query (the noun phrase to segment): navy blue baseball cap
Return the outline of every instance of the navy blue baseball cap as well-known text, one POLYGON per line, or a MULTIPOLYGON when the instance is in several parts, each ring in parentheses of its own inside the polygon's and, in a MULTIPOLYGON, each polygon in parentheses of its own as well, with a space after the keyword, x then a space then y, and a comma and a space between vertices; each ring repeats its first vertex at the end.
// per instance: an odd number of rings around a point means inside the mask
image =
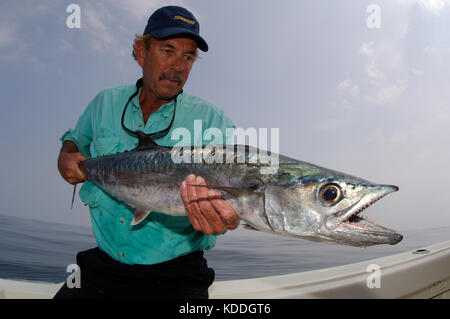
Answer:
POLYGON ((158 39, 166 38, 178 35, 183 35, 191 37, 196 41, 199 49, 205 52, 208 51, 208 46, 206 42, 199 34, 200 27, 198 22, 192 13, 183 7, 175 6, 165 6, 155 11, 150 17, 143 34, 149 34, 158 39))

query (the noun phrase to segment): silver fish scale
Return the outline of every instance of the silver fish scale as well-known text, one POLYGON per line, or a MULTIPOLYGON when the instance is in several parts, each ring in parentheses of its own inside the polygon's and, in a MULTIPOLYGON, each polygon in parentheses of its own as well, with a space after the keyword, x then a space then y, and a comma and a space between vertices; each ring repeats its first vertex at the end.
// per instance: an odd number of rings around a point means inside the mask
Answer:
MULTIPOLYGON (((241 154, 237 154, 234 148, 229 149, 216 148, 214 155, 221 154, 229 159, 233 158, 235 163, 226 164, 216 163, 205 163, 205 152, 209 154, 210 149, 196 147, 184 149, 190 151, 189 162, 174 163, 172 156, 177 151, 179 156, 183 150, 163 147, 157 147, 146 150, 126 152, 98 158, 89 159, 82 163, 81 168, 92 182, 104 191, 133 207, 141 207, 156 210, 161 210, 173 215, 185 214, 179 192, 179 187, 182 181, 191 173, 204 178, 209 185, 217 185, 225 187, 246 188, 250 186, 257 187, 262 186, 264 182, 259 172, 259 165, 252 163, 236 163, 240 156, 248 161, 255 155, 248 147, 241 154)), ((243 196, 239 199, 231 198, 228 193, 219 191, 223 197, 231 201, 232 206, 249 209, 255 205, 247 196, 243 196)))
POLYGON ((217 191, 234 209, 240 218, 252 227, 265 232, 317 241, 323 241, 355 246, 367 246, 384 243, 394 244, 401 240, 402 236, 391 230, 358 216, 361 211, 389 193, 399 189, 395 186, 374 184, 356 177, 276 154, 277 158, 277 170, 272 174, 262 173, 260 169, 271 165, 272 155, 252 147, 242 146, 227 147, 219 146, 175 148, 157 146, 145 150, 125 152, 86 160, 80 164, 80 169, 86 174, 87 178, 105 192, 128 205, 136 209, 132 225, 140 223, 152 210, 174 216, 186 215, 180 192, 180 184, 190 174, 203 177, 209 187, 217 191), (320 198, 321 190, 330 185, 340 188, 341 196, 338 202, 332 204, 325 202, 320 198))

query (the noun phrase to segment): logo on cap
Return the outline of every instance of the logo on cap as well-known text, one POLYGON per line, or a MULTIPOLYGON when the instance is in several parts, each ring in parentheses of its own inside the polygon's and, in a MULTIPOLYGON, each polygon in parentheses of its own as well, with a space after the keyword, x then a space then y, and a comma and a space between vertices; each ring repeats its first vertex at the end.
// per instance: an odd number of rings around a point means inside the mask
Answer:
POLYGON ((179 20, 180 20, 189 24, 190 24, 194 25, 195 23, 195 21, 191 20, 181 16, 177 15, 172 19, 179 20))

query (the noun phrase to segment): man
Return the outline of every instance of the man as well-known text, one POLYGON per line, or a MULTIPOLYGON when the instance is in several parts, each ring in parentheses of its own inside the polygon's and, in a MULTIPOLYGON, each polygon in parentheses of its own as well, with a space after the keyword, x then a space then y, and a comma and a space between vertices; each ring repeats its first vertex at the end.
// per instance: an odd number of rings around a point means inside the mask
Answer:
MULTIPOLYGON (((214 280, 214 271, 207 267, 202 250, 213 248, 216 239, 215 235, 237 228, 239 220, 233 208, 216 193, 204 187, 196 187, 189 184, 207 184, 200 176, 189 175, 180 186, 180 193, 185 205, 188 217, 175 217, 166 215, 161 212, 152 212, 142 224, 132 227, 133 209, 115 200, 87 180, 80 190, 80 198, 89 206, 94 234, 99 248, 78 253, 77 262, 81 270, 81 288, 69 288, 65 284, 54 298, 87 297, 127 297, 208 298, 208 288, 214 280)), ((182 7, 168 6, 156 10, 150 17, 143 36, 136 36, 133 55, 143 71, 143 78, 134 86, 121 86, 101 91, 88 106, 74 129, 69 130, 60 138, 63 143, 58 160, 58 168, 63 178, 71 184, 83 182, 87 179, 78 167, 79 163, 87 158, 112 154, 132 149, 137 145, 137 138, 131 132, 138 130, 149 133, 166 131, 154 141, 163 146, 173 146, 178 142, 171 139, 171 131, 178 127, 185 127, 194 135, 194 121, 201 120, 203 130, 209 127, 219 128, 225 135, 225 129, 235 127, 221 109, 209 102, 181 92, 197 56, 197 48, 206 52, 209 48, 199 33, 199 25, 192 13, 182 7)), ((202 141, 194 140, 193 145, 200 145, 202 141)))

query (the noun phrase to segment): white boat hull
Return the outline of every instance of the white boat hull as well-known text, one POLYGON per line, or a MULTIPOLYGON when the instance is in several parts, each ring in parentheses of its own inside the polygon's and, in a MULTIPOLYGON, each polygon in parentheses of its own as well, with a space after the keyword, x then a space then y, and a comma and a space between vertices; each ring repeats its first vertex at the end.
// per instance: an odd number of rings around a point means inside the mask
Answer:
MULTIPOLYGON (((223 281, 216 282, 209 288, 210 298, 238 299, 319 298, 381 298, 385 299, 398 298, 450 298, 450 240, 423 248, 417 251, 412 251, 353 264, 317 270, 284 275, 250 279, 223 281)), ((64 283, 56 284, 0 279, 0 298, 15 299, 45 299, 52 298, 64 283)))

